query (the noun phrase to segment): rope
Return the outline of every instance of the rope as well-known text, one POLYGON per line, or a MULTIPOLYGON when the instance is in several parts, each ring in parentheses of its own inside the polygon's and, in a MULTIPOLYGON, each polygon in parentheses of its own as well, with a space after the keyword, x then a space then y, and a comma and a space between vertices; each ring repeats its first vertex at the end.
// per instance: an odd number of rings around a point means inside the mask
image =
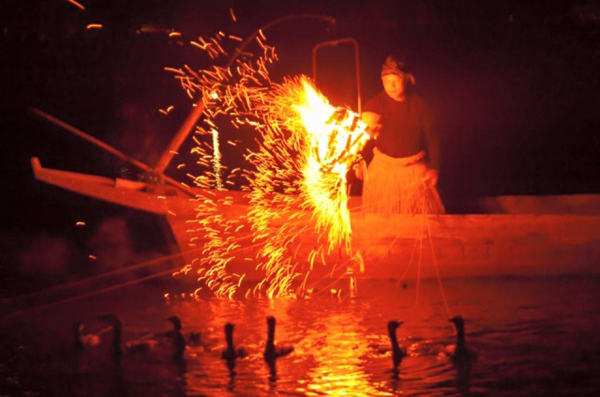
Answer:
POLYGON ((452 318, 451 314, 442 282, 437 261, 434 250, 433 241, 431 234, 431 230, 430 228, 429 221, 426 222, 428 233, 428 238, 430 245, 432 257, 432 262, 434 266, 434 269, 436 273, 436 277, 444 306, 446 312, 447 318, 452 318))
MULTIPOLYGON (((39 291, 4 300, 4 303, 13 305, 28 299, 85 285, 97 280, 143 268, 148 268, 193 252, 201 251, 205 247, 199 247, 193 249, 139 263, 139 264, 97 275, 84 279, 70 282, 39 291)), ((33 310, 60 304, 91 296, 135 284, 146 280, 163 276, 181 268, 175 267, 170 269, 148 276, 118 284, 99 290, 86 293, 24 310, 33 310)), ((415 241, 408 264, 399 280, 400 282, 405 278, 413 263, 417 246, 420 242, 415 305, 418 305, 420 289, 420 273, 422 262, 423 240, 424 228, 422 223, 419 233, 419 237, 415 241)), ((447 315, 450 313, 440 277, 439 270, 433 249, 433 244, 428 221, 427 224, 429 239, 437 278, 447 315)), ((354 259, 350 257, 337 266, 343 271, 341 275, 328 284, 327 288, 342 279, 347 273, 346 265, 354 259)), ((240 247, 228 252, 234 254, 240 251, 260 246, 262 243, 256 243, 249 246, 240 247)), ((235 243, 252 238, 252 233, 234 238, 235 243)), ((329 276, 325 275, 309 284, 315 285, 329 276)), ((400 236, 395 236, 394 240, 388 245, 388 249, 394 245, 400 236)), ((353 208, 353 210, 361 210, 365 206, 361 205, 353 208)), ((388 223, 388 231, 393 225, 388 223)), ((18 314, 22 311, 12 312, 18 314)), ((374 250, 370 248, 369 253, 374 250)))
POLYGON ((112 291, 123 287, 135 284, 155 278, 161 277, 170 273, 174 270, 171 269, 170 270, 161 272, 156 274, 133 280, 112 286, 107 287, 103 289, 89 292, 60 300, 36 306, 24 309, 18 310, 8 314, 9 316, 16 315, 60 305, 62 304, 71 302, 112 291))
POLYGON ((418 307, 419 302, 420 280, 421 267, 422 263, 423 242, 424 236, 424 231, 423 222, 422 220, 421 225, 419 232, 419 239, 420 243, 419 256, 418 268, 417 273, 416 292, 415 303, 415 307, 418 307))

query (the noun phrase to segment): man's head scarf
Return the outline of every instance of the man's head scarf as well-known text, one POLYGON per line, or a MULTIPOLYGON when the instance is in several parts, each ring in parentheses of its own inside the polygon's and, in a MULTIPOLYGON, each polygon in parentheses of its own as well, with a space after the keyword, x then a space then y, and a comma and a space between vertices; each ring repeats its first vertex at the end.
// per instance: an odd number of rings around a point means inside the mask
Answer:
POLYGON ((386 75, 393 74, 403 77, 407 77, 409 81, 413 84, 416 82, 414 77, 408 68, 405 62, 398 60, 392 56, 388 56, 385 61, 382 67, 381 74, 382 77, 386 75))

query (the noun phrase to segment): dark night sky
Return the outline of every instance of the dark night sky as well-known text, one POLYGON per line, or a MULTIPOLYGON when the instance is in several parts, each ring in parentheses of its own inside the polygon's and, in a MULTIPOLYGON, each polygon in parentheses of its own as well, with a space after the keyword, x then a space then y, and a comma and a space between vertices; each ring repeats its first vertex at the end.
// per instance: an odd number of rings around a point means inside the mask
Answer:
MULTIPOLYGON (((379 68, 388 52, 404 58, 412 65, 418 80, 417 90, 429 101, 437 117, 442 144, 441 192, 448 198, 506 194, 600 193, 600 174, 597 157, 600 152, 600 77, 600 9, 582 1, 550 6, 549 2, 495 1, 379 1, 357 6, 341 1, 257 1, 251 7, 240 1, 130 1, 82 0, 85 12, 66 2, 44 0, 0 5, 2 66, 2 104, 0 118, 2 137, 2 183, 8 218, 2 223, 10 230, 31 230, 56 227, 58 218, 70 224, 75 216, 93 206, 109 211, 117 210, 33 181, 28 158, 38 155, 47 166, 116 177, 122 164, 109 155, 27 112, 28 107, 36 106, 143 161, 151 164, 185 117, 190 104, 180 87, 162 67, 188 64, 197 68, 209 67, 206 57, 189 45, 179 46, 163 32, 137 33, 145 24, 182 32, 184 42, 221 31, 243 37, 272 20, 289 14, 314 13, 337 17, 335 29, 321 21, 304 19, 282 24, 266 33, 282 59, 272 72, 276 76, 310 72, 310 51, 317 42, 350 36, 359 41, 363 102, 380 89, 379 68), (171 105, 177 108, 168 119, 156 110, 171 105), (88 23, 103 23, 103 30, 85 30, 88 23), (233 23, 228 12, 231 6, 239 19, 233 23)), ((336 70, 345 71, 352 64, 337 60, 336 70)))

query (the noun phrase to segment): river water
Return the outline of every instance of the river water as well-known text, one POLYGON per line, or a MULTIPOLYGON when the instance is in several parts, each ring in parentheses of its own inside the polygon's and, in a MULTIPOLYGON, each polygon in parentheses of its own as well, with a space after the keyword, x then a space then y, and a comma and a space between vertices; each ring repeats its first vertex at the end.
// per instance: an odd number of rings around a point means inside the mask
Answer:
POLYGON ((443 280, 441 287, 435 279, 400 283, 394 280, 360 280, 357 297, 350 297, 342 285, 332 286, 343 291, 333 294, 330 288, 315 290, 309 297, 301 299, 249 299, 233 300, 210 298, 193 299, 155 285, 121 289, 107 294, 8 315, 2 319, 2 354, 0 395, 59 396, 99 396, 112 395, 157 396, 440 396, 467 395, 480 396, 600 396, 600 279, 576 277, 528 278, 487 278, 443 280), (109 312, 117 314, 123 322, 124 342, 170 329, 166 318, 174 314, 182 319, 184 333, 199 332, 201 337, 187 347, 183 360, 174 362, 159 348, 136 354, 126 354, 118 365, 108 355, 111 334, 95 316, 109 312), (276 344, 294 345, 294 353, 276 360, 277 377, 272 377, 262 355, 267 335, 266 318, 269 314, 277 318, 276 344), (447 318, 460 314, 465 319, 467 347, 477 354, 471 365, 455 365, 448 355, 455 342, 455 330, 447 318), (236 362, 236 375, 232 377, 221 357, 224 341, 223 326, 227 321, 235 324, 235 344, 247 348, 249 356, 236 362), (99 333, 100 344, 87 350, 77 361, 70 358, 72 323, 79 319, 86 325, 85 332, 99 333), (398 330, 399 343, 408 350, 397 377, 393 375, 386 324, 391 318, 405 322, 398 330))

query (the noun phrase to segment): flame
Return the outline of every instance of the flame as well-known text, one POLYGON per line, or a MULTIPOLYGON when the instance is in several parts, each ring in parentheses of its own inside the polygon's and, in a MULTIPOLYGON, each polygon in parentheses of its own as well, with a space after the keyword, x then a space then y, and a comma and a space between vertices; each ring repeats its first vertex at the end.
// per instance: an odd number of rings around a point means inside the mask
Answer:
POLYGON ((366 129, 366 124, 360 120, 359 115, 347 109, 332 107, 325 97, 319 94, 304 76, 301 80, 303 91, 303 103, 294 106, 302 121, 308 142, 304 154, 306 161, 302 171, 303 177, 303 189, 307 198, 307 203, 312 209, 319 230, 328 229, 329 252, 338 245, 344 245, 350 254, 351 227, 349 211, 347 205, 347 184, 346 175, 351 166, 359 157, 359 152, 369 138, 366 129))
MULTIPOLYGON (((235 64, 228 68, 215 66, 211 69, 194 71, 188 67, 164 69, 172 72, 190 98, 200 98, 204 102, 203 123, 197 127, 192 153, 197 157, 197 165, 205 171, 199 176, 188 174, 201 192, 196 199, 196 218, 189 220, 190 246, 202 246, 200 258, 189 265, 197 270, 196 277, 218 296, 230 297, 243 286, 245 271, 234 272, 230 269, 234 259, 251 266, 241 248, 251 246, 255 253, 254 262, 255 270, 264 274, 264 279, 253 288, 245 290, 244 295, 265 293, 269 298, 302 294, 307 290, 307 279, 317 262, 327 265, 327 254, 338 246, 350 255, 352 232, 349 213, 346 174, 369 137, 359 116, 349 109, 333 107, 305 76, 286 78, 281 84, 271 81, 267 67, 278 59, 274 48, 268 45, 264 32, 255 38, 258 56, 239 57, 235 64), (215 184, 223 192, 223 179, 228 186, 236 168, 227 175, 226 159, 221 157, 218 134, 227 130, 218 124, 222 115, 226 115, 235 129, 253 127, 258 148, 245 154, 248 165, 240 174, 248 183, 241 187, 248 192, 249 204, 247 213, 234 219, 227 218, 232 199, 217 198, 213 190, 215 184), (302 239, 307 233, 317 237, 318 244, 306 251, 302 239), (304 280, 294 290, 294 284, 297 279, 304 280)), ((226 40, 238 42, 220 32, 209 40, 201 37, 191 44, 216 58, 228 55, 226 40)))

